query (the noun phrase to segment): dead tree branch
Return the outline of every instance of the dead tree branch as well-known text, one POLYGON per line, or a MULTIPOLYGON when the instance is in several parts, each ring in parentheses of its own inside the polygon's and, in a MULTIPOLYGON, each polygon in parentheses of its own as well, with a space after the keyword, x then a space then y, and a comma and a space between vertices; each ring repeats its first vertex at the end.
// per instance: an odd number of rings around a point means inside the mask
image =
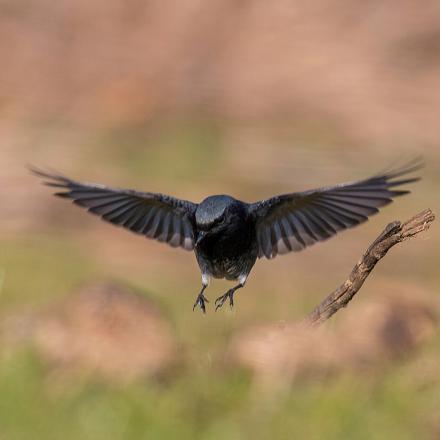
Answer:
POLYGON ((406 222, 395 221, 387 225, 385 229, 379 236, 370 246, 352 270, 347 280, 321 302, 308 316, 303 322, 307 326, 317 326, 323 323, 339 310, 347 305, 361 288, 365 280, 372 271, 377 263, 385 256, 389 249, 395 245, 415 236, 429 228, 435 217, 431 210, 428 209, 421 212, 406 222))

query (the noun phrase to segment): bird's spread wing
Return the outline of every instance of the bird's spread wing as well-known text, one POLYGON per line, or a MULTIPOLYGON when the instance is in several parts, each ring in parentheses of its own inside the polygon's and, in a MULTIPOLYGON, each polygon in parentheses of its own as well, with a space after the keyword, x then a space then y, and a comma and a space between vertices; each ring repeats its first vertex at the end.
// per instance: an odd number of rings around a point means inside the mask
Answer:
POLYGON ((250 211, 254 216, 256 221, 257 237, 260 257, 272 258, 279 254, 295 251, 299 251, 316 242, 325 240, 342 230, 348 229, 366 221, 368 217, 378 212, 378 208, 390 203, 394 197, 406 194, 410 191, 393 189, 401 185, 417 181, 420 178, 413 178, 397 179, 402 176, 419 169, 422 165, 420 160, 415 160, 403 167, 385 172, 364 180, 303 192, 292 193, 278 196, 262 201, 250 205, 250 211))
POLYGON ((124 227, 136 233, 165 242, 175 247, 179 246, 187 250, 192 250, 194 246, 194 213, 197 205, 191 202, 175 198, 162 194, 110 188, 103 185, 77 182, 66 177, 55 173, 48 173, 35 168, 31 168, 32 172, 45 180, 46 185, 61 189, 55 195, 71 199, 77 204, 85 208, 90 212, 99 216, 103 219, 116 225, 124 227))

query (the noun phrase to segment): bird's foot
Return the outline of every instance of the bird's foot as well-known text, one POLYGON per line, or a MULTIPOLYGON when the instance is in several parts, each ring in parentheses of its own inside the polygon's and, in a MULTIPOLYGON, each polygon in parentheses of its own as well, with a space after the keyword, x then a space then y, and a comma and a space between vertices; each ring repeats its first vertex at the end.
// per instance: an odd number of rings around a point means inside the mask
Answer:
POLYGON ((200 307, 203 313, 206 313, 206 310, 205 303, 209 303, 208 299, 205 297, 203 293, 201 293, 197 296, 196 301, 193 307, 193 312, 197 306, 201 306, 200 307))
POLYGON ((229 299, 229 303, 231 308, 233 307, 234 303, 233 294, 234 296, 235 290, 233 289, 231 289, 223 295, 219 297, 215 300, 215 309, 216 311, 221 307, 223 306, 227 299, 229 299))

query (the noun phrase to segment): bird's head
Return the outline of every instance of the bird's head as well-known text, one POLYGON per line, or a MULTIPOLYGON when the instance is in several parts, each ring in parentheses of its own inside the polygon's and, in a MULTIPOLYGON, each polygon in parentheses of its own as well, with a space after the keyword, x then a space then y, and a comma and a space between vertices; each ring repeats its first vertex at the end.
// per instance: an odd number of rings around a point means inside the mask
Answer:
POLYGON ((203 236, 209 233, 216 233, 228 227, 232 227, 243 216, 244 212, 243 204, 237 200, 229 196, 223 195, 217 195, 215 196, 211 196, 202 201, 198 206, 195 214, 195 218, 198 231, 200 231, 203 236))

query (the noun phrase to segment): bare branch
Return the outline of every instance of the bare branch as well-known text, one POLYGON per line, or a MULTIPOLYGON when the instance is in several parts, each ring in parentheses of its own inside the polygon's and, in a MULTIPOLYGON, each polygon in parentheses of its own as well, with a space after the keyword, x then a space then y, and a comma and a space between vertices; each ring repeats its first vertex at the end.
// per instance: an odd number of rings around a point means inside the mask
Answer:
POLYGON ((303 322, 306 326, 318 326, 327 320, 340 309, 346 306, 361 288, 365 280, 374 268, 378 261, 384 257, 388 251, 393 246, 419 234, 429 228, 435 217, 430 209, 426 209, 404 223, 397 221, 390 223, 374 242, 370 246, 352 270, 347 280, 321 302, 309 315, 303 322))

